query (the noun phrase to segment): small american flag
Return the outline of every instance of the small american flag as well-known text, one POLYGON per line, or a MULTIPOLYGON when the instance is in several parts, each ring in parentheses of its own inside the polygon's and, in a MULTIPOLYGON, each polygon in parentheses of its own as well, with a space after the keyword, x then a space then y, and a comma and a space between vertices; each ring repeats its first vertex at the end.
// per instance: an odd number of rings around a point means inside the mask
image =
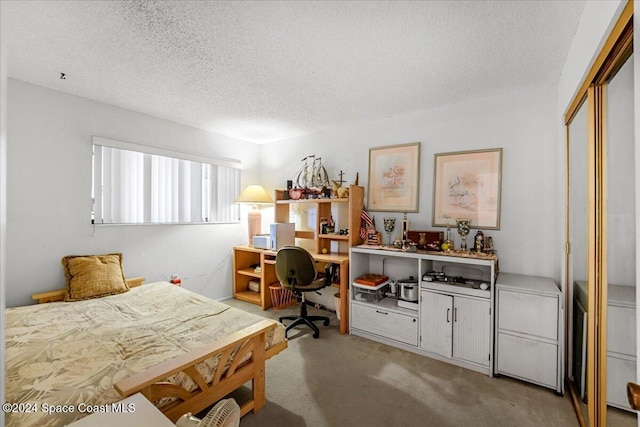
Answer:
POLYGON ((364 208, 361 213, 361 222, 360 237, 365 240, 368 238, 368 234, 371 229, 375 230, 374 220, 364 208))

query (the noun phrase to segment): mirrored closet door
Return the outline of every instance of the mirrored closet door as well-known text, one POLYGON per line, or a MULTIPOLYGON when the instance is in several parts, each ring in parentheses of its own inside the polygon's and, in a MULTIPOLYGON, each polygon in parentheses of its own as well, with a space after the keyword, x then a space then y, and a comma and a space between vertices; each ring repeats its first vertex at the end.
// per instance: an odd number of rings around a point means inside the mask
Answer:
POLYGON ((607 317, 606 363, 607 380, 606 389, 607 399, 607 426, 637 425, 636 414, 631 411, 627 397, 626 386, 627 382, 636 382, 636 221, 635 208, 636 198, 635 177, 634 104, 633 55, 625 59, 621 67, 613 72, 604 84, 604 103, 606 110, 606 133, 604 141, 604 168, 606 183, 605 213, 606 217, 606 263, 607 317))
POLYGON ((636 371, 636 247, 636 190, 634 81, 633 58, 633 2, 629 0, 565 115, 567 168, 565 285, 568 311, 567 326, 569 388, 580 424, 584 426, 638 426, 637 413, 631 410, 626 393, 627 382, 638 382, 636 371))

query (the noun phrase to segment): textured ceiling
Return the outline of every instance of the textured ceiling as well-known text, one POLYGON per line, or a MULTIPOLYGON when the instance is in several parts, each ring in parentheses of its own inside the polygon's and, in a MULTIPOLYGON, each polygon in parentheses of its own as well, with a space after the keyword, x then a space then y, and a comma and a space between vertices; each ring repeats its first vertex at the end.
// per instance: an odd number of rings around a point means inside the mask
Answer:
POLYGON ((10 77, 233 137, 260 143, 293 137, 350 122, 382 118, 462 102, 466 100, 525 87, 556 83, 584 6, 584 1, 274 2, 116 1, 6 1, 10 77), (60 79, 60 72, 66 73, 66 79, 60 79))

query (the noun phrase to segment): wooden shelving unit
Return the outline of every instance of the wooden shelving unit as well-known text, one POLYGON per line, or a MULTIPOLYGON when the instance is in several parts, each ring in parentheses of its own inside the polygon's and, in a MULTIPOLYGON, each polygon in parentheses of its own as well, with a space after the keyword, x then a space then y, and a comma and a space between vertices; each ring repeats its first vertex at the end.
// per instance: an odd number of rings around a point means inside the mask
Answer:
MULTIPOLYGON (((341 252, 331 252, 331 242, 339 242, 349 247, 361 244, 360 232, 361 216, 364 205, 364 187, 353 185, 349 186, 349 198, 323 199, 284 200, 284 190, 275 190, 275 222, 289 222, 290 207, 297 204, 318 206, 314 230, 296 230, 295 234, 296 238, 316 240, 316 253, 311 253, 315 260, 319 263, 318 268, 323 269, 326 263, 338 264, 340 268, 340 276, 339 281, 331 286, 339 289, 341 301, 340 326, 340 333, 344 334, 348 331, 349 319, 348 293, 349 283, 349 255, 348 250, 341 252), (340 217, 337 225, 342 228, 348 228, 349 235, 320 233, 321 226, 320 222, 321 218, 330 218, 332 214, 332 208, 335 204, 347 207, 347 218, 340 217)), ((268 285, 278 282, 275 270, 275 251, 260 249, 247 245, 233 247, 233 261, 234 281, 234 297, 238 299, 259 305, 265 310, 273 306, 268 285), (249 291, 248 285, 251 280, 260 280, 260 293, 249 291), (260 265, 261 269, 258 274, 251 265, 260 265)))
POLYGON ((364 205, 364 187, 353 185, 349 185, 349 198, 306 199, 294 200, 284 200, 284 190, 275 190, 275 222, 289 222, 290 205, 302 205, 313 204, 317 205, 317 210, 315 226, 313 231, 308 231, 296 230, 296 238, 311 239, 316 240, 316 252, 320 254, 325 248, 327 252, 331 252, 331 242, 335 241, 342 242, 346 242, 348 247, 354 246, 364 243, 359 234, 361 219, 361 215, 364 205), (349 229, 349 235, 331 234, 321 234, 321 218, 331 218, 333 205, 346 205, 348 211, 346 221, 341 217, 339 227, 349 229))
POLYGON ((296 230, 295 238, 314 240, 316 253, 311 254, 319 264, 318 268, 322 269, 326 263, 334 263, 340 266, 340 276, 339 281, 331 286, 339 289, 341 303, 340 322, 340 334, 348 333, 349 317, 348 296, 349 248, 364 243, 360 236, 361 214, 364 207, 364 188, 357 185, 349 185, 349 198, 306 199, 294 200, 284 200, 284 190, 275 190, 275 221, 279 223, 290 222, 290 209, 292 205, 315 205, 317 209, 313 230, 296 230), (349 235, 321 233, 321 218, 330 218, 334 207, 337 207, 344 213, 346 207, 346 217, 341 214, 336 225, 336 230, 348 228, 349 235), (338 252, 332 251, 332 242, 338 242, 338 252))
POLYGON ((246 246, 237 246, 233 248, 234 287, 233 292, 234 298, 261 306, 264 311, 272 306, 272 300, 268 285, 277 281, 275 270, 275 254, 264 250, 245 245, 246 246), (256 280, 260 282, 260 292, 256 292, 249 290, 248 285, 251 280, 256 280), (261 268, 260 272, 256 272, 252 265, 259 265, 261 268))

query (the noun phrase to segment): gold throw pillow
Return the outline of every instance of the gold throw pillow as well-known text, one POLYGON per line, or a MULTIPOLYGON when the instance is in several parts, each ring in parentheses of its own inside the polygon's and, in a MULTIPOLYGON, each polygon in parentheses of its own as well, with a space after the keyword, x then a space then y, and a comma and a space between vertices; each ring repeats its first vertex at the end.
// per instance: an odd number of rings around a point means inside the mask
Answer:
POLYGON ((126 282, 122 266, 122 254, 118 253, 112 254, 100 255, 82 255, 78 256, 74 255, 63 257, 62 262, 66 279, 66 284, 65 301, 75 301, 95 298, 127 292, 129 288, 126 282))

